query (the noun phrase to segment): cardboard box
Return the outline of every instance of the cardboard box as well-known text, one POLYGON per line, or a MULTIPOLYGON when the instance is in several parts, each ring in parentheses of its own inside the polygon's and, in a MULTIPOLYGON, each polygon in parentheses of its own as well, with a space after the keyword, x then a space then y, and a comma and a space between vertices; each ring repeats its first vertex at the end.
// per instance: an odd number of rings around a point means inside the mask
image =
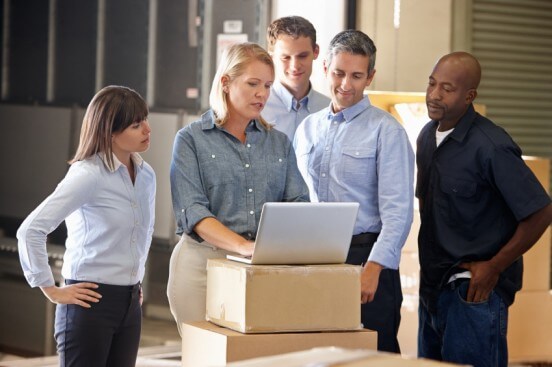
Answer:
POLYGON ((289 266, 272 265, 268 266, 243 264, 238 262, 222 259, 211 259, 207 265, 207 295, 206 303, 207 319, 213 323, 246 333, 259 333, 336 330, 357 330, 361 328, 360 311, 360 267, 346 264, 289 266))
POLYGON ((279 355, 275 356, 251 359, 240 362, 229 363, 226 367, 279 367, 283 366, 290 367, 318 366, 331 367, 422 367, 459 366, 459 365, 424 359, 406 358, 396 354, 365 350, 356 350, 337 348, 316 348, 309 350, 279 355))
POLYGON ((509 309, 508 338, 509 356, 511 361, 547 361, 552 362, 552 295, 551 291, 521 291, 516 294, 515 301, 509 309))
POLYGON ((257 334, 245 334, 215 325, 207 321, 182 323, 182 367, 224 366, 229 362, 302 350, 318 347, 334 346, 357 349, 377 349, 377 332, 363 329, 357 331, 298 333, 257 334))
MULTIPOLYGON (((523 291, 545 291, 550 289, 551 246, 552 245, 551 234, 551 228, 549 227, 541 237, 529 251, 523 255, 524 262, 523 291)), ((524 160, 542 185, 549 190, 550 180, 550 160, 548 159, 524 156, 524 160)))
POLYGON ((419 322, 418 317, 419 297, 418 293, 403 293, 403 300, 401 310, 401 320, 398 333, 398 339, 402 355, 406 356, 417 357, 417 344, 418 326, 419 322))

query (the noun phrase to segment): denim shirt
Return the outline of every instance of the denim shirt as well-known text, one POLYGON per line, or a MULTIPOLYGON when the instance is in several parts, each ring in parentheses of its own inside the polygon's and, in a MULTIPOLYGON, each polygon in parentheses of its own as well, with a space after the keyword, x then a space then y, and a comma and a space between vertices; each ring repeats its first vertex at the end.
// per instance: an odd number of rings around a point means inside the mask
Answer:
POLYGON ((295 155, 290 141, 283 133, 273 129, 267 130, 258 120, 252 120, 246 129, 246 140, 245 145, 221 127, 215 125, 212 110, 201 115, 201 120, 192 123, 179 131, 175 140, 170 173, 173 207, 177 223, 177 234, 186 234, 199 241, 203 241, 194 231, 195 224, 208 217, 214 217, 230 229, 248 239, 255 238, 262 207, 265 202, 300 201, 309 201, 308 190, 298 170, 295 155))
POLYGON ((359 202, 360 206, 354 230, 354 235, 366 232, 380 233, 368 260, 376 262, 388 268, 397 269, 399 264, 401 251, 411 227, 413 215, 413 187, 414 155, 404 128, 389 114, 371 105, 367 96, 354 105, 336 114, 328 108, 307 117, 297 130, 294 141, 299 168, 308 185, 312 201, 328 201, 359 202))
POLYGON ((310 114, 317 112, 324 108, 329 106, 330 100, 328 97, 316 91, 311 87, 309 93, 298 102, 289 91, 277 80, 271 88, 271 92, 264 109, 261 115, 266 121, 271 124, 278 130, 284 132, 290 140, 293 140, 296 129, 301 122, 305 118, 310 114), (299 102, 299 107, 296 106, 299 102))
POLYGON ((32 287, 54 285, 54 278, 48 263, 48 256, 46 250, 46 237, 65 219, 68 234, 61 275, 66 279, 71 279, 117 285, 132 285, 142 280, 145 272, 145 264, 152 238, 154 224, 156 181, 154 170, 137 154, 133 154, 132 159, 136 169, 136 178, 133 185, 127 168, 113 154, 114 170, 109 169, 104 154, 97 154, 89 158, 72 164, 68 172, 52 194, 41 203, 23 222, 17 233, 20 259, 25 277, 32 287))

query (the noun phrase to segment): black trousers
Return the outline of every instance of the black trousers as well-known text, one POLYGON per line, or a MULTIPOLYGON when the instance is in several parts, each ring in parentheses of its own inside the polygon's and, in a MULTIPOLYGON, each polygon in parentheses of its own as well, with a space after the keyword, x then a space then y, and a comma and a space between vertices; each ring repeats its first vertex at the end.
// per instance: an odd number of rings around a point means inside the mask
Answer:
MULTIPOLYGON (((372 302, 361 305, 361 322, 365 328, 377 331, 378 335, 378 350, 381 351, 400 353, 400 348, 397 337, 401 317, 400 312, 403 298, 402 294, 399 271, 391 269, 383 269, 380 274, 378 287, 372 302)), ((365 264, 372 249, 373 245, 377 239, 378 234, 372 233, 366 233, 354 236, 346 261, 349 264, 358 265, 365 264)))
MULTIPOLYGON (((94 290, 102 295, 99 303, 91 303, 92 307, 87 309, 77 305, 69 305, 61 304, 56 306, 55 327, 55 336, 61 367, 116 367, 135 367, 141 332, 141 324, 140 285, 126 286, 120 286, 97 283, 100 287, 94 290)), ((73 284, 79 281, 66 280, 66 284, 73 284)))

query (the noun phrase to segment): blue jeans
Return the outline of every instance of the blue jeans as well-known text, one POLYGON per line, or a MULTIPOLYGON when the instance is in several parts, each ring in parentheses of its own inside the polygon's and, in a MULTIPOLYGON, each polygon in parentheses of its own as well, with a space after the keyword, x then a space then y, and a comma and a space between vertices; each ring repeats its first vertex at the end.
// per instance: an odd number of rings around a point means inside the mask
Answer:
POLYGON ((507 338, 506 340, 508 310, 501 298, 493 291, 490 295, 488 300, 480 303, 470 303, 465 300, 469 283, 469 278, 450 283, 439 295, 436 313, 432 313, 420 302, 419 309, 418 356, 438 360, 462 364, 468 364, 478 367, 506 367, 508 363, 507 338))

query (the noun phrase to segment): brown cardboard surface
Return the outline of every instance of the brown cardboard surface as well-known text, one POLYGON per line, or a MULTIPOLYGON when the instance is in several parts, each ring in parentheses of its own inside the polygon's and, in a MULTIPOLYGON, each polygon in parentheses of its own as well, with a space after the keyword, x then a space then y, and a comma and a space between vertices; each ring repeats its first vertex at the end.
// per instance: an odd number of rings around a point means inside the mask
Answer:
POLYGON ((355 331, 291 333, 261 334, 244 334, 236 331, 221 327, 206 321, 182 323, 182 367, 223 366, 230 362, 303 350, 318 347, 336 346, 341 348, 362 349, 377 349, 377 332, 364 329, 355 331))
POLYGON ((298 367, 313 366, 336 367, 424 367, 453 366, 459 366, 459 365, 424 359, 406 358, 396 354, 387 353, 383 353, 375 351, 346 349, 338 348, 315 348, 315 349, 247 360, 239 362, 229 363, 226 367, 298 367))
POLYGON ((515 302, 509 309, 508 342, 510 360, 531 360, 552 361, 552 295, 550 291, 526 291, 522 290, 516 294, 515 302))
MULTIPOLYGON (((530 250, 522 256, 524 257, 523 291, 545 291, 550 289, 550 283, 551 251, 552 244, 551 235, 551 229, 550 226, 530 250)), ((524 161, 534 173, 541 184, 548 189, 550 181, 550 160, 546 159, 525 156, 524 161)))
POLYGON ((212 322, 241 332, 252 333, 299 331, 354 330, 361 328, 360 313, 360 267, 345 264, 290 266, 272 266, 250 265, 223 259, 208 260, 207 269, 207 319, 212 322))

